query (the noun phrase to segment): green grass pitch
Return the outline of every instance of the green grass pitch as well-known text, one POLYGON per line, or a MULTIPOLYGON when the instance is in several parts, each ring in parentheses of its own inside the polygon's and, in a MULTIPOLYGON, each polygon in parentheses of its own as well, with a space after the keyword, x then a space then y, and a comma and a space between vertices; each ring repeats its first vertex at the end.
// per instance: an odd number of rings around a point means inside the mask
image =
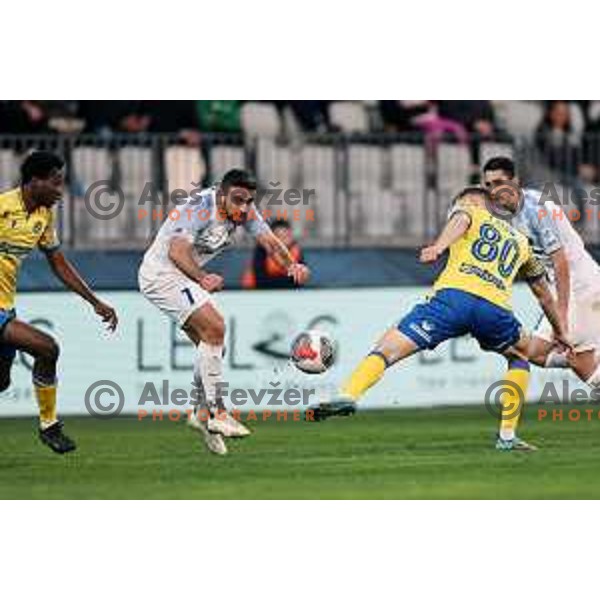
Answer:
POLYGON ((36 439, 33 419, 0 420, 0 498, 117 498, 147 499, 210 498, 258 499, 379 498, 439 499, 518 498, 600 498, 600 420, 572 422, 537 421, 536 407, 530 406, 521 434, 541 447, 536 454, 498 453, 492 448, 496 424, 483 407, 361 412, 356 417, 319 423, 267 422, 250 423, 256 433, 249 439, 228 441, 231 453, 224 458, 208 455, 196 434, 180 423, 142 421, 126 418, 109 421, 80 418, 66 419, 67 431, 80 443, 75 455, 55 456, 36 439))

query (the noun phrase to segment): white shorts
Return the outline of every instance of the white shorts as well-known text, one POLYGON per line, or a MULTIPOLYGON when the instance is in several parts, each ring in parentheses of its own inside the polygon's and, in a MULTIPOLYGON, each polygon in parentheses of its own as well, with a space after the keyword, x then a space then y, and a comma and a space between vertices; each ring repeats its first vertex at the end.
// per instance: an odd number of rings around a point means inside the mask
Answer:
MULTIPOLYGON (((600 349, 600 286, 594 285, 579 292, 572 294, 569 303, 569 337, 573 343, 576 351, 581 352, 594 349, 600 349)), ((551 342, 553 338, 553 330, 548 320, 544 315, 533 332, 533 336, 551 342)))
POLYGON ((141 292, 148 300, 163 312, 174 319, 182 328, 193 312, 208 302, 213 302, 211 294, 196 283, 177 270, 157 270, 153 269, 143 262, 138 273, 138 281, 141 292))

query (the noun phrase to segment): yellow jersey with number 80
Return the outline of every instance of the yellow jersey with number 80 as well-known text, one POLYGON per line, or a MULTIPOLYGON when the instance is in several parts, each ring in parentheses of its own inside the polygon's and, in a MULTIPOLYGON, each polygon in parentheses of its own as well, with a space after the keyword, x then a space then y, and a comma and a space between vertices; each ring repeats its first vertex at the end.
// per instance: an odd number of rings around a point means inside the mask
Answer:
POLYGON ((465 213, 470 217, 470 225, 466 233, 450 247, 447 265, 434 284, 434 291, 449 288, 461 290, 483 298, 511 311, 512 288, 515 277, 522 266, 530 260, 532 253, 526 236, 505 221, 497 218, 484 208, 465 205, 456 210, 465 213))
POLYGON ((53 212, 50 208, 40 206, 28 214, 22 198, 21 188, 16 188, 0 194, 0 310, 13 309, 15 301, 17 277, 22 260, 36 247, 46 251, 53 250, 59 246, 59 241, 55 230, 53 212))

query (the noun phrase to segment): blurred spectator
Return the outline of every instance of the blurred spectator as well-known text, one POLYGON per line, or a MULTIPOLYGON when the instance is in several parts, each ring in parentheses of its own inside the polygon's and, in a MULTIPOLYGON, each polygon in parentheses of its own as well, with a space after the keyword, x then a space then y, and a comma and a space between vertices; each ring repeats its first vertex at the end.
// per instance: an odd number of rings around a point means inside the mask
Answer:
POLYGON ((586 121, 587 121, 582 143, 582 163, 579 170, 579 174, 584 183, 600 183, 600 101, 595 101, 589 101, 586 107, 586 121))
POLYGON ((24 100, 20 101, 0 101, 0 132, 4 133, 21 135, 28 134, 41 134, 49 132, 48 125, 48 117, 41 101, 24 100))
POLYGON ((283 103, 290 107, 302 130, 307 132, 324 133, 331 131, 332 129, 329 119, 328 112, 330 101, 324 100, 290 100, 283 103))
MULTIPOLYGON (((268 255, 266 251, 261 245, 257 245, 254 251, 252 263, 243 274, 242 285, 245 289, 283 289, 297 287, 287 273, 287 268, 268 255)), ((298 243, 294 238, 291 226, 288 221, 281 219, 271 223, 272 231, 286 246, 295 261, 299 262, 303 261, 302 251, 298 243)))
POLYGON ((468 138, 466 130, 460 123, 440 115, 437 104, 432 101, 412 101, 398 100, 396 101, 381 101, 380 106, 386 130, 401 132, 420 131, 424 133, 427 146, 432 151, 436 146, 446 135, 462 143, 466 143, 468 138))
POLYGON ((493 108, 490 102, 486 100, 471 100, 449 101, 438 101, 440 116, 444 117, 459 123, 469 132, 478 135, 480 138, 489 139, 494 136, 496 129, 495 118, 493 108))
POLYGON ((542 154, 544 159, 551 168, 566 177, 572 177, 577 174, 579 161, 582 153, 581 142, 581 136, 573 128, 571 118, 570 107, 567 101, 554 100, 548 103, 541 122, 537 129, 535 138, 536 146, 542 154))
POLYGON ((79 113, 86 123, 86 130, 95 133, 141 133, 149 131, 152 121, 151 102, 140 100, 120 100, 118 101, 79 101, 79 113))
POLYGON ((438 102, 440 115, 452 121, 460 124, 470 135, 469 142, 470 158, 472 174, 472 183, 476 183, 479 177, 480 153, 481 142, 494 139, 498 132, 492 103, 486 100, 443 100, 438 102))
POLYGON ((65 100, 61 101, 41 101, 40 105, 46 116, 48 129, 52 132, 64 134, 75 134, 81 132, 85 126, 85 121, 78 115, 78 102, 71 100, 65 100))
POLYGON ((190 146, 199 146, 201 140, 199 120, 195 101, 184 100, 170 101, 154 101, 150 103, 150 109, 152 116, 151 128, 153 132, 157 132, 165 134, 176 134, 179 141, 190 146))
POLYGON ((418 100, 414 101, 406 100, 385 100, 379 102, 381 116, 385 130, 391 132, 416 132, 422 129, 420 117, 432 116, 436 114, 435 106, 431 101, 425 100, 418 100))
POLYGON ((200 100, 195 102, 196 112, 200 130, 206 132, 237 133, 241 133, 241 108, 242 102, 235 100, 200 100))

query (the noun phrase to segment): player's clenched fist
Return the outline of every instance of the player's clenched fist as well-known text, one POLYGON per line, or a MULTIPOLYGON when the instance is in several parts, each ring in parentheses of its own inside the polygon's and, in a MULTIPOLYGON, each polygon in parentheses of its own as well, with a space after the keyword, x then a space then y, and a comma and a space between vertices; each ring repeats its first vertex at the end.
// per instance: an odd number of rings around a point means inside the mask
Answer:
POLYGON ((217 274, 206 274, 201 278, 199 282, 202 288, 209 292, 214 292, 222 290, 224 286, 224 281, 223 277, 217 274))
POLYGON ((294 281, 298 285, 303 285, 307 282, 310 277, 310 269, 306 265, 299 263, 295 263, 290 266, 288 270, 288 274, 294 281))

